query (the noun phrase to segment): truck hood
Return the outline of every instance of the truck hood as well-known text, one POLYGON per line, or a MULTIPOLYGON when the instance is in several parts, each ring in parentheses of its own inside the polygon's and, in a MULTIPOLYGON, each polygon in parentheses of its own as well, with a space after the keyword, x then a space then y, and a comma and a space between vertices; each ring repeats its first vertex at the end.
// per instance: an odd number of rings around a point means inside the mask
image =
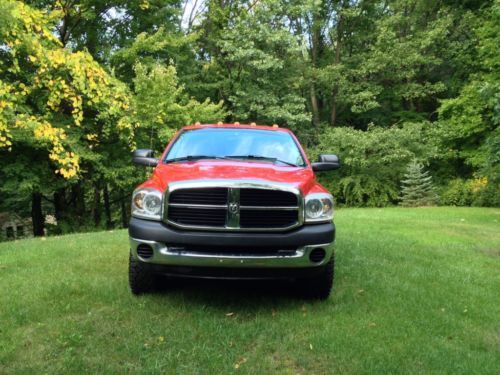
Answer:
POLYGON ((142 185, 142 187, 151 187, 164 192, 169 183, 180 181, 194 180, 213 179, 257 180, 291 184, 301 190, 303 194, 307 194, 316 184, 315 177, 310 167, 301 167, 279 166, 272 163, 261 162, 231 161, 195 161, 189 162, 163 164, 159 164, 155 169, 151 178, 142 185))

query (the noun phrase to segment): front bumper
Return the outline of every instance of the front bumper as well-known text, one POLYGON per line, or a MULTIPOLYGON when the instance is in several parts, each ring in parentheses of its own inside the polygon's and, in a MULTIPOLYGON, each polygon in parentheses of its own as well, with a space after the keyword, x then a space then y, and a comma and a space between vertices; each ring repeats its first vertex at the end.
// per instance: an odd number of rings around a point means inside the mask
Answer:
POLYGON ((316 267, 326 264, 332 256, 333 248, 329 245, 335 240, 335 227, 333 223, 306 225, 292 231, 281 233, 269 233, 180 231, 172 228, 161 222, 132 218, 129 229, 131 256, 146 263, 159 265, 197 267, 250 268, 299 268, 316 267), (145 258, 138 255, 137 250, 138 245, 149 245, 153 251, 151 257, 145 258), (311 252, 317 249, 323 249, 326 253, 320 261, 311 261, 311 252), (209 252, 199 251, 200 246, 214 249, 209 252), (262 251, 272 247, 273 251, 262 251), (231 251, 231 246, 239 250, 231 251), (242 246, 248 250, 241 251, 242 246), (218 248, 226 250, 218 252, 218 248))

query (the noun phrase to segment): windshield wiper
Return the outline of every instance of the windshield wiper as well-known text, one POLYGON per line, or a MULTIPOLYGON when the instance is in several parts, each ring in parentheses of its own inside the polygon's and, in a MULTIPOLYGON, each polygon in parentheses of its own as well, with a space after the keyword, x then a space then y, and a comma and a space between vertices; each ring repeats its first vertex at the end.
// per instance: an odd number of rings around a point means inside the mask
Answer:
POLYGON ((165 160, 165 163, 181 162, 186 161, 195 161, 205 159, 228 160, 241 159, 258 160, 262 160, 269 161, 275 163, 279 162, 291 166, 298 167, 298 165, 291 163, 287 161, 272 157, 268 157, 255 155, 233 155, 225 156, 203 155, 188 155, 186 156, 170 159, 165 160))
POLYGON ((165 160, 165 163, 179 162, 186 161, 193 161, 205 159, 227 159, 226 157, 210 155, 187 155, 187 156, 170 159, 165 160))
POLYGON ((298 165, 289 162, 278 158, 273 157, 269 157, 254 155, 231 155, 226 157, 226 159, 242 159, 259 160, 263 160, 270 161, 274 163, 278 162, 281 163, 291 166, 298 167, 298 165))

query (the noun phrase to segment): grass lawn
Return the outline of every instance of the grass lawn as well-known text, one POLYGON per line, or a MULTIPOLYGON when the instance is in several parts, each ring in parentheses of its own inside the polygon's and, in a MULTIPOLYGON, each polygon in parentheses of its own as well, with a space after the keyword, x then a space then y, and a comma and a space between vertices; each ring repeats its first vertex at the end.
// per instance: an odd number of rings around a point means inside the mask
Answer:
POLYGON ((185 282, 150 295, 135 297, 129 293, 127 281, 128 241, 126 231, 91 233, 5 243, 0 244, 0 373, 175 373, 251 373, 318 374, 338 372, 349 373, 500 373, 500 210, 473 208, 431 208, 413 209, 390 208, 386 209, 342 209, 337 212, 336 277, 333 295, 325 302, 306 302, 295 298, 288 283, 185 282))

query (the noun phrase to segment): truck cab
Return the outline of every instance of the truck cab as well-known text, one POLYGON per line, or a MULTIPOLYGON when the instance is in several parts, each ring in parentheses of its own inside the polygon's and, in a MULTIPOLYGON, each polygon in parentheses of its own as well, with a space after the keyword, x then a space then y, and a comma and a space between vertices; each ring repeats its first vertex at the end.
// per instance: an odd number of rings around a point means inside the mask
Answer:
POLYGON ((333 199, 330 193, 316 181, 315 172, 339 169, 339 159, 334 155, 321 155, 318 162, 310 163, 298 140, 290 130, 278 127, 231 124, 188 125, 177 133, 159 158, 155 158, 151 150, 135 150, 132 160, 139 165, 155 167, 151 177, 135 189, 132 195, 132 215, 129 228, 130 245, 129 280, 131 290, 135 295, 147 292, 154 288, 155 276, 160 274, 172 277, 238 279, 293 279, 297 288, 309 297, 324 299, 328 297, 332 288, 334 272, 334 253, 331 245, 335 238, 335 226, 333 222, 333 199))

